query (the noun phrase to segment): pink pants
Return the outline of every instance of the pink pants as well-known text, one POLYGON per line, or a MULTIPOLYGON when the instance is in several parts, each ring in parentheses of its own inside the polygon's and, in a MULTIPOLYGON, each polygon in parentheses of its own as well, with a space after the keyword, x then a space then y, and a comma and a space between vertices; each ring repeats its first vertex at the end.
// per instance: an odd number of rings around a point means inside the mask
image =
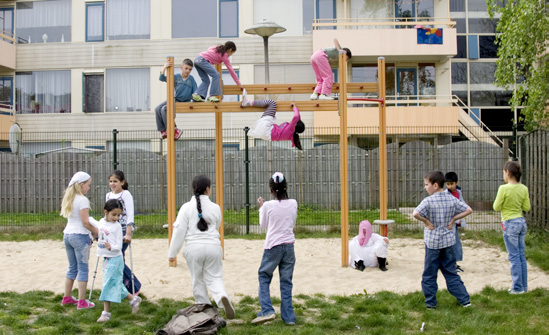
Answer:
POLYGON ((313 70, 315 73, 317 84, 314 90, 315 93, 322 94, 330 95, 333 83, 333 74, 326 53, 322 50, 318 50, 312 55, 310 60, 313 70))

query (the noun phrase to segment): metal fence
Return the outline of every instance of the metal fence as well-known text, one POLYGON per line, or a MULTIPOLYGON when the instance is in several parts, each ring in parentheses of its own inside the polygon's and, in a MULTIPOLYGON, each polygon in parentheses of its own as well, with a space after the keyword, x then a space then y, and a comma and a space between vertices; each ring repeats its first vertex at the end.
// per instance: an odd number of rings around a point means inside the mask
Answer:
POLYGON ((518 146, 520 149, 520 159, 523 170, 523 176, 522 181, 529 189, 531 204, 531 209, 527 214, 528 224, 533 224, 541 227, 546 230, 549 229, 549 204, 548 204, 549 190, 549 131, 544 130, 540 130, 520 137, 518 146))
MULTIPOLYGON (((0 152, 0 226, 14 228, 27 225, 21 217, 39 221, 44 214, 54 215, 59 209, 64 188, 74 172, 82 170, 91 174, 93 179, 92 188, 88 194, 94 210, 100 214, 108 188, 108 177, 115 167, 124 171, 135 202, 136 214, 165 213, 167 201, 166 168, 166 143, 160 139, 158 132, 108 132, 49 133, 23 134, 20 153, 0 152)), ((333 225, 339 225, 340 187, 338 128, 332 129, 309 129, 301 136, 306 150, 300 151, 290 147, 288 142, 267 142, 250 138, 250 146, 248 154, 249 176, 245 172, 245 132, 241 129, 224 129, 224 138, 228 141, 224 147, 224 193, 225 219, 235 224, 245 224, 246 187, 253 205, 258 196, 268 197, 268 179, 274 171, 282 171, 287 177, 289 195, 303 206, 324 211, 333 225)), ((388 206, 408 218, 413 208, 427 195, 423 188, 423 177, 429 170, 456 171, 465 199, 476 210, 470 221, 496 226, 500 216, 491 210, 491 204, 502 181, 501 169, 508 156, 508 151, 495 145, 479 141, 468 141, 457 136, 442 137, 420 129, 391 129, 388 141, 388 206)), ((371 129, 352 129, 349 150, 349 211, 374 210, 379 207, 379 198, 377 128, 371 129)), ((182 204, 191 198, 190 182, 196 174, 206 174, 215 182, 215 131, 211 129, 198 129, 184 132, 183 138, 176 142, 176 203, 182 204)), ((216 198, 216 189, 214 184, 212 198, 216 198)))

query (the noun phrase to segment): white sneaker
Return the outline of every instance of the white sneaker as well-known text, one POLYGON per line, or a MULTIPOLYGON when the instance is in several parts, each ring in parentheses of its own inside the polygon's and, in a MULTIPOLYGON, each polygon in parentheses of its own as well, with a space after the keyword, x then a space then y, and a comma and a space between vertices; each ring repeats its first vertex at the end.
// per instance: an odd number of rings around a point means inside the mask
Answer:
POLYGON ((334 100, 334 98, 330 96, 323 94, 322 94, 317 98, 320 100, 334 100))
POLYGON ((107 321, 110 320, 111 316, 111 313, 104 311, 102 311, 101 315, 97 320, 98 323, 102 323, 107 321))
POLYGON ((259 316, 252 320, 251 324, 261 324, 270 321, 274 320, 276 318, 276 314, 275 313, 264 316, 259 316))
POLYGON ((251 106, 251 100, 247 97, 247 93, 246 89, 244 89, 242 95, 242 99, 241 106, 244 107, 251 106))
POLYGON ((227 297, 223 296, 221 299, 221 302, 223 306, 223 308, 228 319, 234 319, 235 317, 235 312, 234 308, 231 303, 227 297))
POLYGON ((130 300, 130 305, 132 309, 132 313, 135 314, 139 311, 139 307, 142 300, 143 299, 138 296, 134 296, 134 298, 131 302, 130 300))
POLYGON ((319 98, 319 94, 315 92, 310 96, 310 100, 318 100, 319 98))

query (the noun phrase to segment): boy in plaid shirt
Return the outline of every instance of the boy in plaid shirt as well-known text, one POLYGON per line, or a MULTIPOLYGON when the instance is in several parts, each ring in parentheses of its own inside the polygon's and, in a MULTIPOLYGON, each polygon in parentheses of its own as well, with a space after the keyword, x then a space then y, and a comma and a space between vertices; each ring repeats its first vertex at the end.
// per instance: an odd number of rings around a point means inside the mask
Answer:
POLYGON ((464 307, 471 307, 469 294, 456 270, 456 257, 453 246, 456 242, 454 229, 454 222, 472 213, 472 209, 466 204, 460 201, 450 194, 444 192, 445 176, 441 171, 431 171, 425 176, 424 181, 425 188, 430 196, 424 199, 413 212, 413 217, 425 224, 424 234, 425 252, 424 271, 422 277, 422 290, 425 297, 425 302, 428 309, 434 309, 437 305, 436 294, 438 289, 437 282, 438 269, 440 269, 445 278, 448 290, 458 301, 464 307))

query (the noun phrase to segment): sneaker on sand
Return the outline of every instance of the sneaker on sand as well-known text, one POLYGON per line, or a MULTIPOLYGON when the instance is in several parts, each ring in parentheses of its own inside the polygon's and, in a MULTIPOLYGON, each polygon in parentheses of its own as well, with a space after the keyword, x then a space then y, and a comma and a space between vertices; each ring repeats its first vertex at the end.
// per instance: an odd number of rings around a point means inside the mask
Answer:
POLYGON ((192 96, 192 100, 196 102, 204 102, 204 98, 201 97, 201 96, 197 94, 193 94, 192 96))
POLYGON ((211 96, 207 98, 207 102, 218 102, 221 100, 215 96, 211 96))
POLYGON ((78 305, 78 301, 75 297, 69 296, 67 297, 63 297, 61 304, 62 306, 69 305, 78 305))
POLYGON ((252 324, 261 324, 270 321, 274 320, 276 318, 276 314, 275 313, 264 316, 259 316, 252 320, 252 324))
POLYGON ((330 96, 323 94, 322 94, 317 98, 320 100, 334 100, 334 98, 330 96))
POLYGON ((138 296, 134 296, 134 298, 131 302, 130 300, 130 305, 132 309, 132 313, 135 314, 139 311, 139 307, 141 302, 142 302, 142 298, 141 298, 138 296))
POLYGON ((161 131, 161 137, 162 139, 166 139, 167 137, 167 132, 165 131, 161 131))
POLYGON ((97 320, 98 323, 102 323, 107 321, 110 320, 111 316, 111 313, 104 311, 102 311, 101 315, 97 320))
POLYGON ((176 128, 174 132, 174 140, 178 140, 182 134, 183 132, 183 130, 176 128))
POLYGON ((318 100, 319 98, 319 94, 315 92, 310 96, 310 100, 318 100))
POLYGON ((77 308, 78 310, 85 309, 93 308, 96 305, 93 303, 86 299, 81 299, 83 300, 79 300, 78 303, 77 308))
POLYGON ((227 297, 223 296, 221 299, 221 302, 223 306, 223 308, 228 319, 234 319, 235 317, 235 312, 234 308, 231 303, 227 297))
POLYGON ((244 89, 242 95, 242 99, 241 106, 244 107, 251 106, 251 100, 247 97, 247 93, 246 89, 244 89))

